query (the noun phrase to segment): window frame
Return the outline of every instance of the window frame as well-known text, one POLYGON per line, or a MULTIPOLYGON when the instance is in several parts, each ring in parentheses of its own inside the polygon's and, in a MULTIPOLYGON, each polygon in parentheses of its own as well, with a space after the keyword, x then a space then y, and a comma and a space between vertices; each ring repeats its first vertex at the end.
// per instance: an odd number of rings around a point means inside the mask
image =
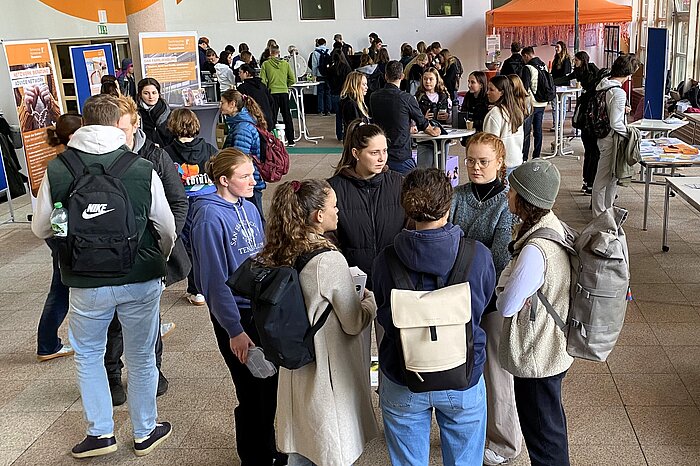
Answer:
POLYGON ((271 0, 256 0, 256 3, 262 2, 266 1, 269 8, 269 19, 242 19, 241 17, 240 4, 241 0, 235 0, 236 18, 236 22, 271 22, 273 19, 273 15, 272 11, 271 0))
POLYGON ((395 20, 400 18, 399 9, 399 0, 388 0, 396 3, 396 16, 367 16, 367 9, 368 1, 372 0, 363 0, 363 20, 395 20))
POLYGON ((455 4, 459 5, 460 10, 459 14, 452 14, 448 15, 444 14, 430 14, 430 7, 431 1, 446 1, 444 0, 426 0, 426 18, 452 18, 456 17, 458 18, 464 16, 464 8, 462 0, 453 0, 455 4))
POLYGON ((326 0, 330 2, 332 10, 332 17, 328 18, 304 18, 303 13, 304 10, 303 5, 304 0, 298 0, 299 10, 299 21, 335 21, 336 19, 335 0, 326 0))

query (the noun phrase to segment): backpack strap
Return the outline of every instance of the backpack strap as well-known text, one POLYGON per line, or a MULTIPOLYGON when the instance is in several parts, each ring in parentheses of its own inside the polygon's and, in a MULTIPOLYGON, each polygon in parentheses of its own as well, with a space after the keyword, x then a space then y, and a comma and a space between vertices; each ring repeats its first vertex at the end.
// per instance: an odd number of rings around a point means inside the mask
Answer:
POLYGON ((470 271, 472 266, 475 249, 475 242, 470 240, 465 236, 463 236, 460 241, 457 256, 452 270, 448 279, 447 286, 451 285, 466 282, 468 279, 470 271))
POLYGON ((121 178, 124 174, 137 160, 141 158, 138 154, 128 151, 122 154, 115 159, 112 163, 105 171, 105 173, 113 177, 117 178, 121 178))
MULTIPOLYGON (((566 333, 567 325, 561 318, 549 301, 539 289, 536 294, 540 301, 542 303, 546 310, 554 320, 556 324, 562 331, 566 333)), ((534 316, 534 310, 533 313, 534 316)))
POLYGON ((68 170, 71 174, 74 180, 78 178, 84 172, 87 167, 83 161, 80 157, 73 149, 67 148, 65 151, 58 155, 58 159, 62 161, 68 170))
POLYGON ((398 289, 415 290, 415 287, 408 272, 403 264, 400 260, 393 245, 391 245, 386 248, 386 257, 390 272, 395 284, 398 289))
POLYGON ((555 243, 559 245, 565 249, 568 253, 573 255, 577 255, 576 250, 569 244, 565 240, 557 231, 551 228, 545 227, 537 230, 530 235, 527 240, 526 244, 532 239, 546 239, 555 243))
MULTIPOLYGON (((320 330, 327 320, 332 310, 332 304, 329 303, 325 310, 319 318, 307 331, 304 337, 304 346, 313 350, 314 338, 315 334, 320 330)), ((329 248, 323 247, 302 255, 297 258, 295 262, 294 267, 299 274, 312 258, 320 254, 332 250, 329 248)))

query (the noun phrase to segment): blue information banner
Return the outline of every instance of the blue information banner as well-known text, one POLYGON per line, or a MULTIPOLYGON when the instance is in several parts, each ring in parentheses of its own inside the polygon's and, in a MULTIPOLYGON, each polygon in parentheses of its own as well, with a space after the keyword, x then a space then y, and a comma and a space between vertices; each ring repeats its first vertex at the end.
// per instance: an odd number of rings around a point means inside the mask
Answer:
POLYGON ((107 75, 115 75, 115 67, 112 48, 112 44, 97 44, 85 46, 76 46, 70 47, 70 53, 76 93, 78 101, 79 108, 81 112, 85 102, 89 97, 100 93, 101 81, 102 76, 107 75))
POLYGON ((645 89, 643 118, 652 119, 663 119, 665 84, 668 67, 668 30, 665 28, 648 28, 647 55, 645 74, 645 89))

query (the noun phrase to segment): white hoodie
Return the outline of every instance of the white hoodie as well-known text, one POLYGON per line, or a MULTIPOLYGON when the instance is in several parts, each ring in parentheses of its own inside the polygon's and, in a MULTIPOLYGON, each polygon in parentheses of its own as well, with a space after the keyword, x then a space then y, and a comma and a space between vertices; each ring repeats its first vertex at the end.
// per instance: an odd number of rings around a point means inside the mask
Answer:
MULTIPOLYGON (((72 136, 67 147, 94 155, 106 154, 115 151, 126 144, 125 132, 115 126, 90 125, 79 128, 72 136)), ((160 247, 163 254, 167 259, 171 252, 176 238, 174 218, 165 195, 162 183, 156 172, 152 169, 151 186, 151 205, 149 213, 149 217, 160 237, 160 247)), ((45 239, 50 237, 54 234, 51 228, 50 216, 53 209, 53 203, 48 175, 48 170, 45 174, 38 193, 31 225, 32 231, 38 238, 45 239)))

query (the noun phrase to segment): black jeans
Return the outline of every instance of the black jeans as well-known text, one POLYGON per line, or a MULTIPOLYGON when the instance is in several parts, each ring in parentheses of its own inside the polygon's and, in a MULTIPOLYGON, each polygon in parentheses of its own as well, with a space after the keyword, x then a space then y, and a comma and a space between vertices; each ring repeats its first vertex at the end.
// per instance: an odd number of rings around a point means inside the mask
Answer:
POLYGON ((581 130, 581 139, 584 147, 583 180, 590 189, 593 186, 600 156, 600 151, 597 144, 598 140, 594 135, 585 130, 581 130))
MULTIPOLYGON (((104 360, 106 370, 109 382, 113 383, 118 381, 121 382, 121 372, 124 366, 121 358, 123 354, 123 347, 122 328, 116 312, 115 313, 113 319, 108 328, 106 350, 104 360)), ((158 328, 155 350, 156 364, 160 375, 162 375, 161 370, 163 346, 160 331, 158 328)))
POLYGON ((295 139, 294 130, 290 107, 290 99, 288 93, 276 93, 272 94, 273 100, 273 106, 272 110, 276 120, 278 112, 281 112, 285 128, 285 133, 288 144, 293 144, 295 139))
POLYGON ((37 355, 48 355, 53 354, 61 350, 63 346, 61 339, 58 336, 58 330, 65 318, 69 308, 69 288, 62 283, 60 273, 59 264, 58 243, 55 238, 50 238, 45 241, 51 250, 53 266, 53 272, 49 292, 47 296, 38 326, 37 335, 37 355))
MULTIPOLYGON (((263 379, 254 377, 245 365, 241 363, 231 350, 229 335, 212 314, 210 315, 219 349, 230 372, 234 384, 238 402, 238 406, 234 410, 234 415, 237 449, 242 466, 272 465, 273 460, 280 460, 279 456, 286 457, 277 452, 275 438, 274 421, 276 412, 278 375, 263 379)), ((260 340, 252 318, 252 313, 250 309, 240 309, 241 317, 241 323, 245 332, 256 345, 260 345, 260 340)))
POLYGON ((524 378, 514 377, 515 400, 522 431, 527 447, 532 466, 570 466, 566 418, 561 398, 561 387, 566 371, 560 374, 542 378, 524 378))

